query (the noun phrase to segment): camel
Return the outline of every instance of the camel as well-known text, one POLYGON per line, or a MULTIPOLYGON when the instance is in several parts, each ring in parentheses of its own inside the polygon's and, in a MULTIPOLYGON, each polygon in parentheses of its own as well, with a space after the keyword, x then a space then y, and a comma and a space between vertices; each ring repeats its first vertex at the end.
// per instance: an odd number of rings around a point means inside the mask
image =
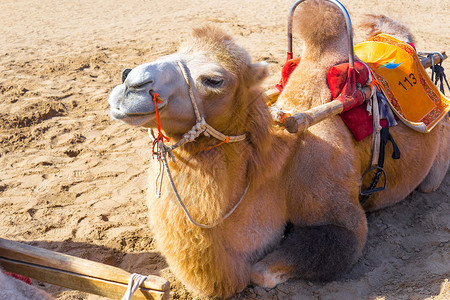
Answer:
MULTIPOLYGON (((183 143, 172 152, 173 158, 167 165, 178 193, 191 217, 199 226, 190 221, 171 187, 170 177, 166 175, 158 185, 151 174, 148 193, 149 220, 157 247, 166 259, 171 270, 192 293, 214 297, 228 297, 242 290, 250 283, 269 288, 294 277, 309 280, 332 280, 347 271, 360 256, 367 236, 366 213, 397 203, 418 187, 421 191, 431 192, 439 186, 448 169, 450 157, 450 123, 447 117, 429 134, 418 133, 401 124, 392 128, 391 132, 402 152, 402 159, 393 161, 387 154, 385 167, 389 180, 387 190, 372 196, 363 208, 359 202, 361 176, 370 164, 370 138, 356 143, 338 115, 328 118, 301 134, 292 134, 273 125, 260 85, 268 73, 266 63, 253 63, 245 50, 234 42, 231 36, 215 26, 205 26, 193 30, 192 40, 176 53, 139 66, 124 74, 122 84, 114 88, 108 100, 112 117, 131 125, 162 130, 155 141, 164 149, 162 138, 168 137, 171 143, 183 143), (206 128, 205 123, 224 135, 201 134, 206 128), (162 198, 156 198, 154 193, 160 193, 162 198)), ((277 103, 282 108, 300 111, 331 101, 331 95, 325 78, 328 68, 349 58, 343 17, 333 6, 314 0, 303 3, 296 14, 297 32, 304 43, 301 62, 292 75, 277 103)), ((381 29, 401 38, 405 37, 406 28, 385 17, 371 16, 365 26, 375 31, 381 29)), ((154 159, 150 169, 158 171, 158 162, 154 159)), ((387 153, 393 151, 388 145, 387 153)))

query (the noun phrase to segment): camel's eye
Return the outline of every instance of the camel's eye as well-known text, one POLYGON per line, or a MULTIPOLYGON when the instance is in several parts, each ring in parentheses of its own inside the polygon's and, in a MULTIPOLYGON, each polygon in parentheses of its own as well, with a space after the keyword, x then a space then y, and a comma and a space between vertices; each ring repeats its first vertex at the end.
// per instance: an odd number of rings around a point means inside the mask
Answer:
POLYGON ((122 74, 122 83, 124 83, 128 75, 131 71, 131 70, 133 70, 128 68, 124 70, 122 74))
POLYGON ((219 88, 223 85, 224 81, 222 78, 216 77, 205 77, 201 79, 204 86, 205 85, 212 88, 219 88))
POLYGON ((218 72, 203 74, 197 77, 196 84, 198 91, 206 97, 212 97, 216 96, 221 95, 227 92, 227 87, 230 83, 228 78, 223 74, 221 74, 218 72))

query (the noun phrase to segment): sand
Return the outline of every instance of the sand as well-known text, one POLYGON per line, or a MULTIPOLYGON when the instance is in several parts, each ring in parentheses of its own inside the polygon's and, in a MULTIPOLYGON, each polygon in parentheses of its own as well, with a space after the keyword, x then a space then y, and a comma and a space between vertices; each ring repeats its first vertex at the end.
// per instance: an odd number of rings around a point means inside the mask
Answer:
MULTIPOLYGON (((109 92, 120 82, 121 71, 174 52, 179 44, 187 38, 192 27, 207 23, 218 24, 234 35, 237 41, 247 49, 255 61, 265 60, 269 63, 272 74, 264 84, 269 87, 278 81, 279 73, 285 59, 287 14, 292 2, 287 0, 258 1, 252 0, 243 1, 193 0, 189 1, 101 0, 94 1, 2 0, 0 7, 0 237, 18 241, 120 267, 131 272, 157 274, 171 280, 173 299, 189 299, 193 298, 170 272, 162 256, 154 249, 147 221, 145 198, 148 171, 146 167, 151 159, 149 140, 145 131, 110 120, 107 101, 109 92)), ((431 195, 414 192, 398 205, 368 215, 369 235, 363 255, 348 274, 333 283, 319 283, 291 280, 271 290, 251 286, 235 298, 244 299, 450 299, 450 172, 441 187, 431 195)), ((385 0, 363 1, 347 0, 342 2, 349 9, 354 25, 362 20, 362 14, 368 12, 382 12, 407 24, 416 36, 418 49, 423 51, 450 50, 450 11, 443 1, 431 0, 385 0)), ((36 285, 46 290, 58 299, 102 299, 97 296, 69 290, 35 281, 36 285)), ((294 52, 299 53, 302 45, 296 42, 294 52)), ((443 65, 450 70, 450 61, 443 65)))

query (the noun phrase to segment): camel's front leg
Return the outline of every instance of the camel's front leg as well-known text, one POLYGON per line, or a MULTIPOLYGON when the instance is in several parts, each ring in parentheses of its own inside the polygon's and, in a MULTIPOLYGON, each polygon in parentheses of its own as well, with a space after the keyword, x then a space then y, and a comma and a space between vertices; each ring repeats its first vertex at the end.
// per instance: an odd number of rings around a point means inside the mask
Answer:
POLYGON ((357 237, 356 233, 345 228, 333 225, 323 225, 325 226, 307 227, 300 227, 294 226, 291 232, 283 242, 272 252, 256 264, 252 266, 251 277, 252 283, 268 288, 272 288, 281 283, 293 277, 299 277, 310 280, 329 280, 348 270, 351 265, 355 262, 360 253, 362 246, 357 237))

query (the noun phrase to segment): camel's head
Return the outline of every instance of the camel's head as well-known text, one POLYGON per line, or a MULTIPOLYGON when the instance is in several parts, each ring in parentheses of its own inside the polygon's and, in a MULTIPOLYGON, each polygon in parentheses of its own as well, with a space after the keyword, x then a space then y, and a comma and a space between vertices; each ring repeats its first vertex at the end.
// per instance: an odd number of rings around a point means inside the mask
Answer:
POLYGON ((177 137, 190 130, 196 122, 196 118, 190 96, 186 78, 189 83, 200 114, 207 122, 218 130, 230 135, 243 133, 230 131, 237 130, 234 120, 243 118, 241 110, 247 106, 254 89, 268 74, 267 63, 261 63, 252 64, 245 50, 240 47, 224 32, 214 27, 207 26, 194 30, 192 42, 177 53, 163 57, 151 63, 147 63, 127 71, 123 75, 123 83, 113 89, 109 98, 111 117, 132 125, 152 128, 156 126, 155 105, 152 97, 156 92, 162 100, 157 106, 160 116, 162 128, 168 136, 177 137), (183 76, 182 68, 186 71, 187 76, 183 76))

